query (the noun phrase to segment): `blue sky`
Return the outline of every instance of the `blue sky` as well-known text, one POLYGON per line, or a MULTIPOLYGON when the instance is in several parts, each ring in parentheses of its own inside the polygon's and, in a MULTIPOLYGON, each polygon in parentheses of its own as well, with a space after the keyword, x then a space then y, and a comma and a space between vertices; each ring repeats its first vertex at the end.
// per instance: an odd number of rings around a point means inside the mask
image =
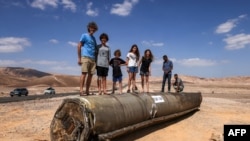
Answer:
MULTIPOLYGON (((173 61, 174 67, 173 73, 203 77, 217 77, 246 76, 250 76, 250 65, 248 61, 250 57, 250 1, 246 0, 91 0, 0 0, 0 67, 26 67, 52 73, 76 75, 80 75, 80 68, 77 64, 77 44, 80 38, 81 34, 87 31, 86 26, 88 22, 94 21, 98 24, 99 30, 94 34, 99 44, 99 35, 104 32, 108 34, 110 39, 108 43, 112 51, 112 56, 114 50, 121 49, 122 53, 122 57, 124 60, 132 44, 138 44, 141 56, 145 49, 151 49, 155 57, 152 67, 152 76, 162 76, 162 57, 165 53, 173 61)), ((124 75, 126 75, 124 66, 124 75)))

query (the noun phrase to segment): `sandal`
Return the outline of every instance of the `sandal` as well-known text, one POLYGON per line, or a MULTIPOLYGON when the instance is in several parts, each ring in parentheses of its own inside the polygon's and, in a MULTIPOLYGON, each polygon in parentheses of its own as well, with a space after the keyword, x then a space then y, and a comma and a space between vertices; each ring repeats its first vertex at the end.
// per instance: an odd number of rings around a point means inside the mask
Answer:
POLYGON ((87 93, 87 95, 95 95, 95 93, 91 92, 93 93, 87 93))
POLYGON ((80 92, 80 96, 87 96, 89 94, 85 94, 82 92, 80 92))
POLYGON ((102 95, 102 92, 99 92, 95 95, 102 95))

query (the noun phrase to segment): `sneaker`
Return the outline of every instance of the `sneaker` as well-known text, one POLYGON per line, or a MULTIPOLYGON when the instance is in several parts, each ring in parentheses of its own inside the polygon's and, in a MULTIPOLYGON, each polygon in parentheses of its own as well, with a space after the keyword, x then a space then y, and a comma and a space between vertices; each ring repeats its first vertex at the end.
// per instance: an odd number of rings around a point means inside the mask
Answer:
POLYGON ((127 90, 127 93, 130 93, 130 90, 127 90))

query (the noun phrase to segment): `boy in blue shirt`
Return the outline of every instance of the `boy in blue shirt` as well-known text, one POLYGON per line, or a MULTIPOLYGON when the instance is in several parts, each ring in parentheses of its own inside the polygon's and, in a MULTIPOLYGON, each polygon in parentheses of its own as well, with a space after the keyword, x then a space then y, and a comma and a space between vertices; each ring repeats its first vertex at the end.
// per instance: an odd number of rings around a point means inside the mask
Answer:
POLYGON ((81 67, 82 75, 81 73, 80 82, 80 96, 89 95, 89 90, 91 83, 93 74, 95 73, 96 63, 95 59, 96 57, 96 40, 94 36, 93 35, 98 29, 98 27, 96 23, 94 22, 90 22, 87 27, 88 31, 88 33, 83 33, 78 44, 78 50, 77 48, 78 54, 78 63, 81 67), (87 91, 83 92, 83 88, 85 83, 86 76, 87 78, 86 86, 86 90, 87 91))

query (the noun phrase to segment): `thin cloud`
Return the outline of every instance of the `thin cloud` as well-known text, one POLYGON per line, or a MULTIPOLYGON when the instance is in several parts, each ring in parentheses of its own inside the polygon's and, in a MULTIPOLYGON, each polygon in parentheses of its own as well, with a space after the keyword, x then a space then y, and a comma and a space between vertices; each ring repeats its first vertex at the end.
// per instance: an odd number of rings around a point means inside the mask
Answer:
POLYGON ((21 3, 23 2, 17 1, 8 1, 10 0, 6 1, 8 0, 3 1, 5 0, 0 0, 0 5, 3 7, 12 7, 12 6, 24 8, 25 6, 21 3))
POLYGON ((74 47, 77 47, 78 43, 70 41, 68 41, 68 44, 74 47))
MULTIPOLYGON (((169 58, 169 60, 170 60, 175 64, 179 64, 183 66, 190 67, 208 67, 216 65, 219 63, 226 64, 224 63, 229 63, 229 61, 227 60, 223 60, 219 62, 212 60, 197 58, 180 59, 173 58, 169 58)), ((163 63, 163 59, 159 57, 160 58, 158 58, 152 63, 154 64, 161 67, 163 63)))
POLYGON ((121 16, 127 16, 131 13, 133 6, 139 2, 139 0, 123 0, 125 1, 121 4, 113 4, 112 8, 111 9, 110 13, 113 14, 121 16))
POLYGON ((226 22, 219 25, 216 29, 215 33, 219 34, 226 33, 230 32, 232 29, 236 27, 240 19, 242 19, 248 16, 246 15, 240 15, 240 16, 234 19, 230 19, 226 22))
POLYGON ((244 48, 248 46, 249 44, 250 46, 250 34, 246 34, 242 33, 243 34, 239 34, 232 36, 228 37, 222 40, 225 42, 226 42, 227 45, 225 47, 226 49, 231 50, 235 50, 244 48))
POLYGON ((79 72, 79 66, 73 66, 75 67, 71 66, 54 66, 56 67, 52 67, 51 69, 58 72, 59 71, 66 72, 64 71, 75 72, 79 72))
POLYGON ((89 16, 94 16, 92 17, 98 16, 98 9, 92 9, 92 7, 93 3, 91 2, 90 1, 87 5, 87 9, 86 14, 89 16))
POLYGON ((31 65, 29 66, 36 65, 52 66, 60 64, 62 65, 66 65, 67 64, 63 61, 56 61, 42 60, 36 61, 27 59, 25 60, 17 60, 19 61, 13 60, 0 60, 0 66, 16 66, 31 65))
POLYGON ((221 24, 217 27, 216 32, 218 34, 230 32, 235 26, 236 28, 236 24, 237 20, 230 20, 226 22, 221 24))
MULTIPOLYGON (((163 58, 163 55, 158 57, 154 60, 153 64, 160 65, 162 65, 164 60, 163 60, 162 56, 163 58)), ((170 59, 173 63, 177 62, 177 59, 176 58, 169 58, 169 61, 170 59)))
POLYGON ((191 58, 187 59, 184 59, 176 61, 178 63, 184 66, 193 67, 202 67, 213 66, 217 64, 216 61, 203 59, 197 58, 191 58))
POLYGON ((9 37, 3 37, 5 38, 0 38, 0 53, 8 53, 19 52, 23 50, 26 46, 30 46, 31 44, 28 40, 27 38, 10 37, 9 37))
POLYGON ((25 6, 20 2, 16 2, 18 1, 14 2, 9 3, 13 6, 20 7, 24 8, 25 6))
POLYGON ((55 44, 59 43, 59 41, 55 39, 51 39, 50 41, 49 39, 49 42, 55 44))
POLYGON ((33 64, 44 65, 52 65, 65 64, 65 62, 63 61, 54 61, 44 60, 41 60, 37 61, 32 61, 33 64))
POLYGON ((31 7, 36 8, 43 10, 44 10, 48 7, 56 8, 59 6, 57 5, 62 5, 64 9, 69 9, 73 12, 77 11, 76 10, 76 4, 71 0, 59 0, 61 1, 57 0, 34 0, 30 5, 31 7))
POLYGON ((51 66, 55 65, 60 64, 65 64, 65 62, 63 61, 57 61, 43 60, 33 61, 35 60, 28 60, 30 59, 26 60, 17 61, 18 64, 23 64, 24 65, 28 64, 37 65, 42 65, 46 66, 53 65, 51 66))
POLYGON ((77 11, 76 10, 76 5, 73 1, 72 3, 72 0, 62 0, 63 7, 66 9, 69 9, 73 12, 77 11))
POLYGON ((150 46, 159 47, 164 46, 164 43, 160 42, 150 41, 145 41, 145 40, 141 42, 142 44, 146 46, 150 46))
POLYGON ((70 65, 66 63, 68 62, 60 61, 56 61, 44 60, 40 60, 36 61, 28 59, 26 60, 17 60, 19 61, 13 60, 1 60, 0 58, 0 67, 20 67, 20 66, 24 67, 33 68, 46 67, 47 69, 47 70, 59 72, 64 73, 66 72, 75 74, 76 73, 80 73, 79 70, 79 66, 68 66, 70 65))
POLYGON ((215 44, 211 41, 207 43, 210 45, 212 45, 215 44))
POLYGON ((1 60, 0 58, 0 66, 2 67, 9 66, 18 65, 16 61, 12 60, 1 60))
POLYGON ((31 7, 36 8, 38 8, 42 10, 45 10, 47 6, 50 6, 54 8, 57 8, 58 4, 58 0, 36 0, 31 3, 31 7))

